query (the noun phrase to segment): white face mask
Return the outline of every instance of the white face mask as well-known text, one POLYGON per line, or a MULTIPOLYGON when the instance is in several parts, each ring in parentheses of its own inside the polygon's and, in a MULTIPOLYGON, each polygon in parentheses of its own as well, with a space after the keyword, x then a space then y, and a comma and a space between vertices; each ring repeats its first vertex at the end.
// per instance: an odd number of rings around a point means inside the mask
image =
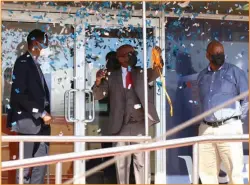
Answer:
POLYGON ((48 58, 51 54, 52 56, 52 52, 49 47, 45 48, 40 51, 40 56, 43 57, 48 58))

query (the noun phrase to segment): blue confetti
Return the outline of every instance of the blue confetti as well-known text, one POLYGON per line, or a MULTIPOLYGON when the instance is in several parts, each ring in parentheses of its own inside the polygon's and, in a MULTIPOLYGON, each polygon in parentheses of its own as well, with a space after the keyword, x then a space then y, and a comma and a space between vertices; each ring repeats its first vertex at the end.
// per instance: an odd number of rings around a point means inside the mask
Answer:
POLYGON ((12 125, 13 126, 14 126, 18 123, 14 122, 10 124, 12 125))
POLYGON ((19 89, 15 89, 16 94, 17 93, 20 93, 20 90, 19 89))
POLYGON ((63 7, 63 11, 66 12, 67 11, 67 7, 63 7))
POLYGON ((42 14, 41 16, 33 16, 34 19, 43 19, 43 18, 42 14))
POLYGON ((11 14, 13 14, 13 11, 9 10, 7 11, 11 14))
POLYGON ((156 81, 156 85, 159 87, 162 87, 162 82, 160 81, 156 81))
POLYGON ((15 80, 16 79, 14 73, 12 76, 12 80, 15 80))
POLYGON ((146 26, 150 27, 151 25, 151 20, 146 20, 146 26))
POLYGON ((244 36, 242 36, 241 35, 240 40, 242 40, 246 37, 244 36))
POLYGON ((7 109, 11 109, 10 105, 8 103, 6 106, 7 109))

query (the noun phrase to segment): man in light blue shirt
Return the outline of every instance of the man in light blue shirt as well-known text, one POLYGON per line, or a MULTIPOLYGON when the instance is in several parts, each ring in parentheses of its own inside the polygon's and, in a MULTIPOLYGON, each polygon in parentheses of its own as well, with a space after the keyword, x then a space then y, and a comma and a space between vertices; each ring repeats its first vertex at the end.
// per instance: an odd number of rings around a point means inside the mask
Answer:
MULTIPOLYGON (((244 71, 232 64, 226 63, 225 62, 224 46, 219 42, 213 41, 208 44, 206 56, 210 63, 208 67, 201 71, 198 77, 198 82, 201 106, 202 113, 233 98, 238 95, 248 90, 248 81, 244 71)), ((220 170, 221 161, 225 167, 228 177, 229 175, 230 184, 243 184, 242 169, 243 171, 243 148, 241 143, 223 142, 225 143, 208 143, 199 145, 199 174, 203 184, 218 184, 218 177, 220 170)), ((199 135, 238 135, 243 134, 242 121, 247 117, 248 109, 248 98, 245 98, 219 110, 209 116, 205 117, 199 128, 199 135)))

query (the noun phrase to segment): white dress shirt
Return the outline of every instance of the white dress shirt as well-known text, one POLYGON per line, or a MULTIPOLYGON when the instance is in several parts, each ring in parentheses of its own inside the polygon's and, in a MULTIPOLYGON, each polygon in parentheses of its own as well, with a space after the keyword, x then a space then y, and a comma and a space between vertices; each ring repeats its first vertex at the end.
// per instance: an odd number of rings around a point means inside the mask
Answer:
POLYGON ((122 75, 123 83, 123 87, 126 88, 126 78, 127 72, 127 68, 122 67, 122 75))

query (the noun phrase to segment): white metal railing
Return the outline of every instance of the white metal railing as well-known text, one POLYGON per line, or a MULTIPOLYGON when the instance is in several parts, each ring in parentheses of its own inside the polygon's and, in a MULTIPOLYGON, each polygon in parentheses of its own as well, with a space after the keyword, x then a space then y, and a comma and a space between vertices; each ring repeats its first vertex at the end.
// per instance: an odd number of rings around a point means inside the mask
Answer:
MULTIPOLYGON (((149 136, 2 136, 2 142, 19 142, 19 158, 20 160, 24 159, 24 142, 93 142, 91 143, 98 142, 98 143, 105 142, 141 142, 146 141, 151 139, 151 137, 149 136)), ((62 164, 60 162, 56 164, 56 183, 61 184, 61 179, 57 176, 62 172, 61 167, 62 169, 62 164)), ((20 168, 19 173, 19 177, 23 177, 23 168, 20 168)), ((23 178, 19 178, 19 184, 23 184, 23 178)), ((49 183, 49 175, 47 171, 47 180, 49 183)))
MULTIPOLYGON (((82 153, 74 153, 60 154, 42 157, 33 158, 2 162, 2 171, 6 171, 15 169, 19 168, 20 169, 30 167, 47 165, 56 163, 56 184, 60 184, 62 181, 62 163, 71 161, 80 160, 85 160, 89 159, 120 155, 137 152, 150 151, 162 149, 176 148, 181 147, 193 145, 193 184, 198 184, 198 178, 199 180, 198 171, 198 143, 215 142, 249 142, 249 137, 248 133, 243 135, 223 136, 201 136, 186 138, 177 139, 161 141, 153 142, 155 143, 136 144, 128 146, 116 147, 86 151, 82 153)), ((5 142, 19 142, 17 137, 14 141, 14 139, 10 139, 10 136, 2 136, 2 140, 5 142)), ((60 136, 57 141, 54 137, 52 142, 61 142, 64 138, 64 143, 68 136, 60 136)), ((50 137, 54 136, 47 136, 47 139, 43 142, 51 142, 50 137)), ((85 140, 81 142, 87 142, 85 140)), ((22 141, 19 143, 24 143, 22 141)), ((113 139, 114 142, 114 136, 113 139)), ((39 141, 39 139, 36 140, 39 141)))
POLYGON ((95 142, 99 143, 106 142, 139 142, 152 139, 151 138, 151 136, 2 136, 2 142, 90 142, 95 143, 95 142))
MULTIPOLYGON (((218 110, 231 104, 238 100, 240 100, 244 98, 248 95, 249 91, 247 91, 231 99, 226 102, 215 107, 179 125, 168 131, 162 136, 157 138, 151 139, 149 143, 145 146, 150 146, 158 143, 158 144, 162 142, 163 143, 171 141, 175 141, 177 140, 173 140, 165 141, 165 138, 186 128, 196 123, 197 123, 205 117, 213 113, 218 110)), ((87 176, 92 174, 98 170, 99 170, 103 169, 112 164, 115 162, 115 159, 110 159, 110 160, 103 163, 93 168, 87 172, 83 175, 81 176, 87 177, 87 176)), ((33 140, 32 141, 35 141, 42 138, 44 136, 33 136, 35 137, 29 136, 24 136, 23 141, 21 141, 19 145, 20 145, 19 156, 23 156, 23 142, 30 142, 32 138, 33 140)), ((1 163, 3 168, 5 164, 5 168, 1 170, 8 170, 9 165, 13 165, 11 169, 20 168, 19 173, 20 174, 22 174, 24 165, 20 167, 20 164, 16 164, 17 161, 8 161, 10 162, 5 162, 1 163)), ((228 138, 223 137, 219 137, 218 141, 223 140, 230 140, 234 139, 239 140, 243 139, 245 143, 246 142, 247 142, 248 135, 243 135, 241 139, 241 136, 228 136, 228 138)), ((10 142, 19 142, 22 137, 20 136, 2 136, 2 141, 5 142, 9 141, 10 142), (13 138, 16 137, 15 139, 13 138)), ((48 138, 52 138, 54 137, 54 142, 59 138, 61 139, 58 139, 64 142, 67 141, 64 136, 45 136, 47 138, 43 138, 42 142, 48 141, 48 138)), ((197 155, 197 145, 193 143, 205 142, 204 141, 192 140, 194 147, 194 156, 197 155)), ((112 142, 116 142, 118 140, 114 139, 119 137, 113 137, 106 136, 106 142, 108 142, 112 140, 112 142)), ((105 137, 102 137, 98 136, 98 138, 94 141, 92 142, 105 142, 105 137)), ((180 146, 176 143, 176 146, 171 145, 166 145, 162 148, 169 148, 169 146, 173 148, 176 148, 180 146)), ((84 136, 84 138, 81 138, 85 141, 79 141, 82 142, 87 142, 84 139, 89 138, 88 142, 91 142, 90 138, 92 137, 93 139, 93 136, 84 136)), ((54 163, 61 162, 56 158, 54 159, 58 161, 50 161, 50 163, 54 163)), ((19 178, 19 184, 23 184, 23 178, 19 178)), ((78 153, 79 156, 75 156, 76 157, 85 157, 87 156, 82 156, 84 154, 78 153)), ((207 138, 212 140, 209 141, 215 141, 213 140, 217 137, 213 136, 211 137, 213 138, 207 138)), ((44 159, 45 161, 49 158, 47 157, 43 157, 45 158, 38 158, 38 161, 40 159, 44 159)), ((23 159, 26 160, 30 161, 37 160, 37 159, 23 159)), ((69 161, 75 160, 75 158, 73 157, 74 158, 66 159, 69 161)), ((194 164, 198 164, 197 159, 194 159, 194 164)), ((60 164, 57 164, 57 169, 60 169, 60 164)), ((128 153, 132 153, 137 150, 136 149, 134 150, 129 152, 128 153)), ((57 182, 60 182, 60 177, 58 177, 57 182)), ((123 138, 127 138, 125 139, 131 138, 131 136, 129 136, 123 138)), ((77 155, 78 154, 71 153, 69 154, 73 155, 77 155)), ((66 154, 60 154, 57 156, 61 156, 66 154)), ((97 150, 100 151, 105 151, 105 149, 101 149, 103 150, 97 150)), ((139 137, 136 136, 132 136, 132 137, 137 138, 139 137)), ((112 148, 107 150, 112 151, 113 151, 112 148)), ((195 169, 193 170, 196 172, 199 170, 195 169)), ((66 136, 67 137, 74 137, 76 136, 66 136)), ((148 139, 143 138, 146 139, 143 141, 148 141, 148 139)), ((129 147, 125 147, 125 149, 129 149, 129 147)), ((45 163, 40 163, 41 166, 45 163)), ((73 143, 74 139, 72 138, 71 138, 73 143)), ((80 138, 81 137, 76 137, 76 138, 80 139, 80 138)), ((104 155, 106 156, 110 156, 109 153, 108 155, 104 155)), ((179 141, 182 141, 182 139, 179 139, 179 141)), ((183 142, 181 146, 184 146, 183 142)), ((145 151, 148 151, 148 147, 145 151)), ((48 156, 51 157, 56 157, 54 156, 48 156)), ((201 136, 197 138, 195 139, 197 139, 201 137, 201 136)), ((189 138, 185 138, 183 139, 188 139, 189 138)), ((134 146, 138 146, 140 145, 136 145, 134 146)), ((90 152, 92 151, 88 151, 86 152, 90 152)), ((194 178, 194 182, 196 182, 195 180, 194 178)))

